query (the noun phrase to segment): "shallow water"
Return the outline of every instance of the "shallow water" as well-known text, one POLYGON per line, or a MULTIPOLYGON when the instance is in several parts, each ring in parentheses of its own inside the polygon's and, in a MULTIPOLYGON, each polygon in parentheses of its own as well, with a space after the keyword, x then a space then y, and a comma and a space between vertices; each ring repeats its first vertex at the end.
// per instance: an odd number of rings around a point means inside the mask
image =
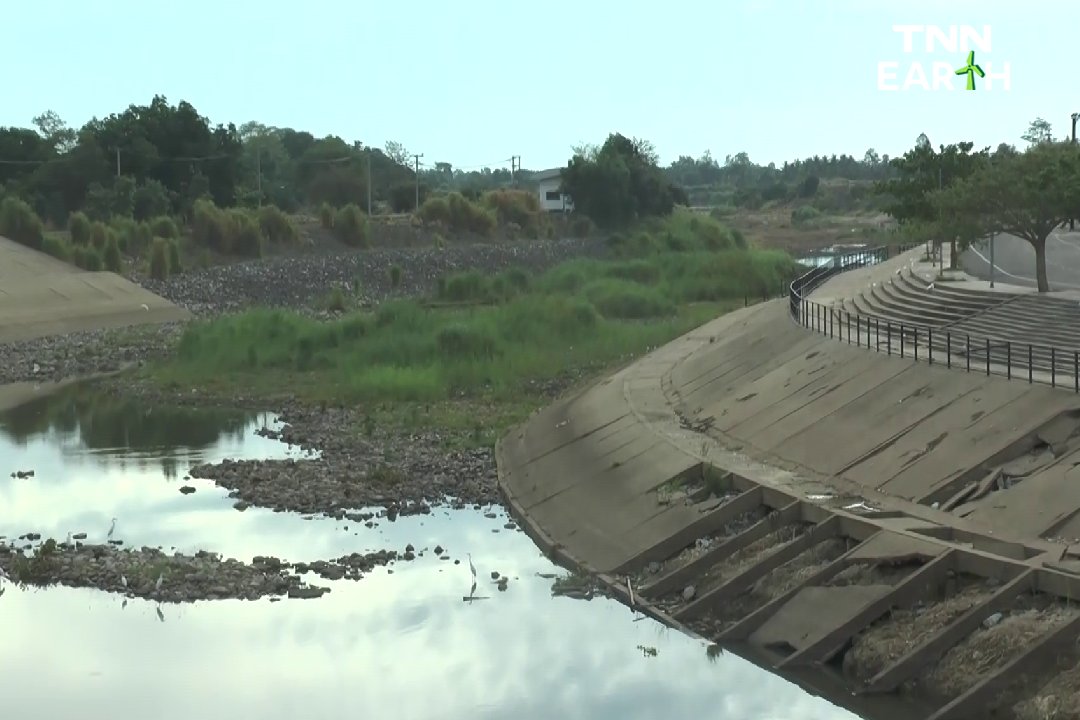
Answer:
POLYGON ((737 718, 751 720, 839 720, 855 717, 730 654, 707 660, 704 644, 646 619, 635 622, 631 611, 609 599, 586 601, 550 597, 551 582, 537 573, 562 573, 519 531, 507 530, 502 510, 436 511, 431 515, 377 521, 377 527, 254 509, 238 513, 224 492, 198 480, 191 496, 178 492, 187 464, 226 457, 285 457, 289 448, 252 433, 273 418, 218 413, 171 416, 163 408, 115 407, 84 388, 0 419, 0 534, 15 535, 31 531, 62 538, 69 532, 88 532, 90 541, 103 539, 111 517, 118 517, 116 535, 130 545, 173 545, 186 552, 204 549, 243 559, 270 554, 293 561, 333 558, 346 552, 443 546, 459 566, 428 553, 414 561, 377 569, 360 581, 311 579, 333 591, 316 600, 212 601, 159 607, 154 604, 85 589, 19 590, 10 586, 0 600, 0 668, 6 718, 178 718, 336 718, 366 712, 394 718, 737 718), (462 602, 472 583, 465 554, 470 553, 480 577, 476 601, 462 602), (500 593, 489 578, 493 570, 511 578, 507 591, 500 593), (35 478, 13 479, 8 472, 35 469, 35 478))

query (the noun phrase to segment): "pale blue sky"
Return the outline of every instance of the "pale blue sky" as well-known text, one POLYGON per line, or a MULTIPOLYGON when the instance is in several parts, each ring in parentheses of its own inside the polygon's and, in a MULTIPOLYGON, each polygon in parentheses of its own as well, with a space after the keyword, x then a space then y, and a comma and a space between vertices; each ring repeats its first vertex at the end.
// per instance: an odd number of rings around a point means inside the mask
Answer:
POLYGON ((0 125, 29 125, 32 116, 51 108, 75 126, 163 93, 172 103, 185 98, 214 122, 257 120, 379 146, 392 139, 425 156, 423 162, 448 161, 460 167, 504 164, 514 154, 530 169, 564 165, 574 144, 602 141, 612 130, 652 140, 665 164, 683 153, 698 156, 707 148, 719 159, 743 150, 760 163, 823 154, 903 153, 922 131, 936 144, 971 139, 979 146, 1016 143, 1034 115, 1049 119, 1058 138, 1069 132, 1069 113, 1080 110, 1080 82, 1064 73, 1080 61, 1071 49, 1080 20, 1080 7, 1068 1, 1029 3, 1000 0, 718 0, 714 1, 510 0, 398 3, 371 0, 290 2, 195 0, 169 5, 141 0, 60 1, 52 3, 11 3, 5 9, 5 53, 11 68, 0 104, 0 125), (894 24, 992 26, 992 52, 977 52, 976 62, 986 66, 1011 65, 1011 90, 963 92, 963 78, 956 78, 955 91, 878 91, 878 62, 901 61, 904 75, 911 61, 943 61, 961 66, 964 52, 905 55, 894 24))

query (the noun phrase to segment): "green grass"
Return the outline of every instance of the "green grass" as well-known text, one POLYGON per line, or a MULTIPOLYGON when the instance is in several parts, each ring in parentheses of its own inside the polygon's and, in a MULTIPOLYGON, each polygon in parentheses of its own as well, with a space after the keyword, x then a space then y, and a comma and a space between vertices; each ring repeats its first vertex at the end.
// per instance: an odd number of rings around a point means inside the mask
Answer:
MULTIPOLYGON (((581 382, 604 369, 629 360, 747 302, 778 294, 799 269, 788 254, 731 248, 710 252, 701 249, 717 231, 708 217, 686 239, 687 251, 652 250, 648 241, 640 257, 616 261, 573 260, 536 277, 516 268, 490 277, 470 271, 441 281, 436 297, 452 305, 428 307, 416 300, 391 300, 374 311, 355 311, 325 323, 280 310, 255 310, 192 324, 184 333, 173 359, 148 370, 156 382, 183 387, 198 386, 271 398, 288 394, 318 402, 360 404, 373 412, 366 429, 386 423, 448 427, 470 433, 476 442, 484 442, 550 398, 536 388, 558 378, 561 383, 581 382)), ((691 232, 686 217, 672 220, 672 234, 691 232)))

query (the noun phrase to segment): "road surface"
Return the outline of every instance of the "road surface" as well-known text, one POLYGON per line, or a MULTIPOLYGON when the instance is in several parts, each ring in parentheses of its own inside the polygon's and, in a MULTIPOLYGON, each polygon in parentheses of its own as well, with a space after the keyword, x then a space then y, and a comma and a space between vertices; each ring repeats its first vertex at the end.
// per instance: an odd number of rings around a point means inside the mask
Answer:
MULTIPOLYGON (((1051 234, 1047 241, 1047 272, 1051 290, 1069 290, 1080 291, 1080 229, 1073 231, 1060 229, 1051 234)), ((1003 283, 1035 287, 1035 255, 1032 246, 1024 240, 1013 236, 1001 235, 996 238, 994 250, 995 279, 1003 283)), ((985 280, 990 279, 990 254, 988 242, 968 249, 961 257, 961 268, 970 274, 985 280)))

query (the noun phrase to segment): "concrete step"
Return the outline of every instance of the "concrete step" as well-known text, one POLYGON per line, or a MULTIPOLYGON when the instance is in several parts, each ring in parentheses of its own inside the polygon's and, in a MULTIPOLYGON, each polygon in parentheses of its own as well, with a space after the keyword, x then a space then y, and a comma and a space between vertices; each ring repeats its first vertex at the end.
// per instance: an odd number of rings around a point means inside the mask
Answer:
POLYGON ((926 328, 931 326, 926 317, 920 313, 900 307, 890 307, 881 303, 873 294, 863 293, 859 296, 862 306, 867 308, 877 316, 898 324, 909 326, 926 328))
POLYGON ((957 312, 939 304, 902 296, 898 293, 892 284, 885 284, 871 289, 871 292, 875 295, 883 306, 893 308, 902 308, 910 312, 915 312, 926 318, 927 324, 941 326, 957 322, 970 317, 971 313, 957 312))
POLYGON ((992 293, 986 293, 979 295, 974 295, 967 293, 954 293, 950 287, 944 284, 935 284, 934 290, 926 290, 926 284, 921 282, 921 278, 913 277, 909 272, 896 277, 897 285, 915 295, 919 295, 929 298, 933 298, 939 302, 948 304, 968 312, 978 312, 997 305, 1010 299, 1011 295, 992 293))

